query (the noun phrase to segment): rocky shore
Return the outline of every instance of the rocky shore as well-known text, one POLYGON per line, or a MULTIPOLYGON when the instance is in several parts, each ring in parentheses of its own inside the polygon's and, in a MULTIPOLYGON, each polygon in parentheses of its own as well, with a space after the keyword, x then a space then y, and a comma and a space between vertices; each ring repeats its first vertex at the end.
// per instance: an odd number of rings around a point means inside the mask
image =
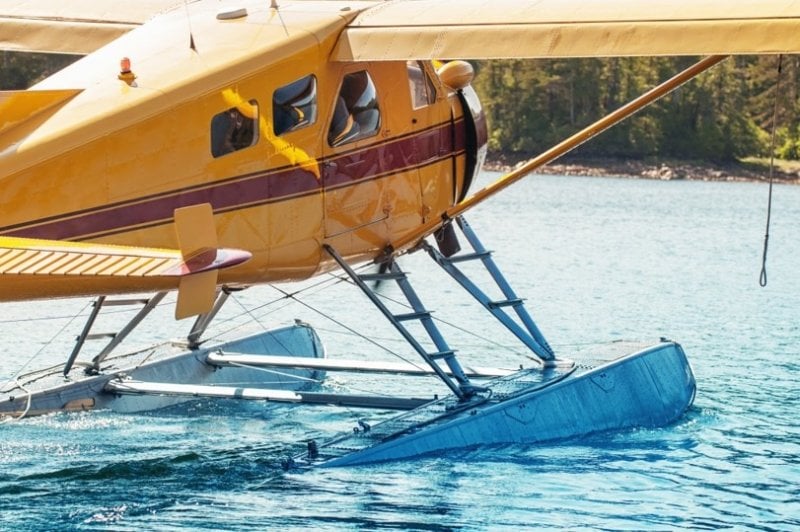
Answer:
MULTIPOLYGON (((680 161, 656 161, 609 158, 562 158, 555 162, 539 168, 536 173, 581 176, 609 176, 665 180, 739 181, 769 181, 769 169, 767 165, 748 163, 735 163, 721 164, 680 161)), ((528 160, 527 156, 516 154, 496 154, 490 154, 485 167, 491 170, 505 172, 522 165, 528 160)), ((787 171, 777 167, 772 170, 775 183, 800 184, 800 169, 787 171)))

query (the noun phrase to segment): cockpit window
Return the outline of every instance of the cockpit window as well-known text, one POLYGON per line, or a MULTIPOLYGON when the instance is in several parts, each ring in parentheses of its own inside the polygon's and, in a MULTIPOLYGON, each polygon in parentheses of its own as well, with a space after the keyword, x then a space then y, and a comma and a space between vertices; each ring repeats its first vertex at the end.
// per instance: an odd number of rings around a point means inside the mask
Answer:
POLYGON ((224 111, 214 116, 211 121, 211 151, 214 158, 254 145, 258 139, 258 105, 255 99, 224 111))
POLYGON ((375 86, 369 75, 365 70, 345 75, 338 95, 328 136, 328 141, 331 146, 337 146, 371 136, 377 133, 380 127, 380 114, 375 86))
POLYGON ((317 116, 317 84, 315 76, 307 76, 277 89, 273 95, 273 128, 276 136, 288 132, 303 128, 316 122, 317 116))
POLYGON ((407 66, 412 103, 414 109, 418 109, 434 103, 436 99, 436 94, 435 89, 421 62, 417 61, 408 61, 407 66))

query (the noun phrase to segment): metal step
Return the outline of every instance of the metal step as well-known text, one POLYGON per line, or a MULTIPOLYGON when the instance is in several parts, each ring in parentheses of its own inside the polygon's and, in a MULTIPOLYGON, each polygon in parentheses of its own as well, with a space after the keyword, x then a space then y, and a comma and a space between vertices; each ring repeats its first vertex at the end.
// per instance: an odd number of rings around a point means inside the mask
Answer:
POLYGON ((431 312, 427 311, 421 311, 417 312, 408 313, 400 314, 395 314, 393 315, 395 319, 402 322, 403 321, 419 320, 431 317, 431 312))
POLYGON ((491 256, 492 252, 487 250, 487 251, 471 253, 465 253, 447 258, 445 260, 450 263, 456 263, 477 260, 487 258, 491 256))
POLYGON ((386 272, 384 273, 373 273, 359 274, 358 276, 361 280, 366 282, 375 281, 395 280, 407 278, 405 272, 386 272))
MULTIPOLYGON (((85 336, 85 340, 94 340, 112 338, 116 337, 118 333, 114 332, 115 333, 97 333, 89 334, 85 336)), ((76 338, 77 341, 80 337, 76 338)))
POLYGON ((496 301, 492 301, 488 303, 489 307, 495 309, 504 307, 520 305, 523 304, 523 299, 519 298, 512 299, 502 300, 496 301))
POLYGON ((428 353, 428 355, 431 359, 436 360, 444 359, 448 357, 451 357, 455 355, 455 351, 453 350, 445 350, 447 351, 443 351, 432 353, 428 353))

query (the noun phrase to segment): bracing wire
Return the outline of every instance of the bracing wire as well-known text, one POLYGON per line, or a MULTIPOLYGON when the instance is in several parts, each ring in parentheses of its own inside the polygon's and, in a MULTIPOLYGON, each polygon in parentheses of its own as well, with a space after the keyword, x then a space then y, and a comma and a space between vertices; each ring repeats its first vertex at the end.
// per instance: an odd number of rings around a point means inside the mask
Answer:
POLYGON ((18 378, 22 371, 46 349, 53 341, 57 337, 63 333, 63 331, 67 329, 77 317, 87 310, 91 303, 89 302, 64 325, 46 342, 21 366, 13 376, 8 379, 0 389, 1 390, 5 389, 8 385, 10 383, 18 378))
POLYGON ((774 160, 775 152, 775 143, 778 115, 780 92, 780 86, 782 70, 782 62, 783 54, 778 56, 776 89, 773 110, 773 114, 771 130, 770 151, 769 178, 769 184, 768 203, 762 259, 762 264, 759 281, 760 287, 766 287, 767 283, 767 274, 766 267, 769 237, 769 232, 771 220, 771 213, 773 193, 774 160))
MULTIPOLYGON (((434 321, 448 326, 460 332, 486 343, 491 344, 499 348, 511 351, 515 351, 514 347, 504 344, 493 339, 479 334, 465 327, 460 326, 450 321, 441 318, 437 316, 430 316, 434 321)), ((376 296, 380 298, 408 309, 413 309, 408 303, 391 297, 383 293, 376 292, 376 296)), ((342 276, 343 281, 355 286, 355 283, 348 278, 342 276)), ((538 358, 534 358, 527 355, 522 355, 526 358, 533 360, 538 360, 538 358)))
POLYGON ((193 32, 191 22, 191 18, 189 9, 188 4, 188 0, 184 0, 184 6, 186 13, 186 17, 189 30, 189 46, 192 51, 197 52, 195 41, 193 36, 193 32))
MULTIPOLYGON (((280 296, 255 307, 244 313, 230 318, 224 321, 232 321, 245 314, 247 314, 261 326, 267 328, 259 321, 271 313, 280 310, 280 308, 274 309, 273 306, 281 302, 293 301, 293 295, 310 292, 316 289, 321 290, 340 283, 342 280, 335 277, 329 277, 291 293, 279 289, 274 285, 270 285, 270 287, 280 293, 280 296), (255 312, 268 308, 272 310, 259 315, 255 312)), ((242 324, 237 324, 227 329, 221 330, 213 335, 206 338, 206 341, 216 339, 232 332, 242 327, 242 324)))
POLYGON ((295 297, 296 293, 294 294, 286 293, 286 296, 290 298, 314 312, 324 317, 339 326, 360 337, 401 360, 418 368, 425 367, 409 359, 381 344, 368 336, 362 334, 338 320, 328 315, 305 302, 295 297))

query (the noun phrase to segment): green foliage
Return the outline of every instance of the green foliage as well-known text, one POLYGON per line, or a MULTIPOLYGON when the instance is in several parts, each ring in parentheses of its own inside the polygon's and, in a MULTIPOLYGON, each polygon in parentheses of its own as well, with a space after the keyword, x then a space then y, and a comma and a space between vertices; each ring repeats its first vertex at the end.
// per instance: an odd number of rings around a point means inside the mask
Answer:
MULTIPOLYGON (((480 63, 475 86, 485 103, 491 127, 490 149, 494 151, 534 153, 541 152, 639 95, 693 63, 695 58, 613 58, 602 60, 597 59, 524 61, 516 60, 499 60, 480 63)), ((726 161, 748 156, 763 156, 769 153, 769 136, 775 102, 777 73, 775 56, 731 58, 625 121, 581 146, 576 153, 586 156, 609 156, 635 158, 656 157, 726 161)), ((800 57, 784 57, 780 86, 778 123, 782 125, 776 150, 778 156, 796 158, 800 153, 800 102, 797 89, 800 84, 800 57)))
POLYGON ((27 53, 0 51, 0 90, 19 90, 27 88, 49 75, 63 68, 76 60, 80 56, 33 53, 27 53))
POLYGON ((780 158, 790 160, 800 160, 800 127, 795 127, 793 131, 785 127, 777 130, 776 135, 777 139, 775 155, 780 158))

